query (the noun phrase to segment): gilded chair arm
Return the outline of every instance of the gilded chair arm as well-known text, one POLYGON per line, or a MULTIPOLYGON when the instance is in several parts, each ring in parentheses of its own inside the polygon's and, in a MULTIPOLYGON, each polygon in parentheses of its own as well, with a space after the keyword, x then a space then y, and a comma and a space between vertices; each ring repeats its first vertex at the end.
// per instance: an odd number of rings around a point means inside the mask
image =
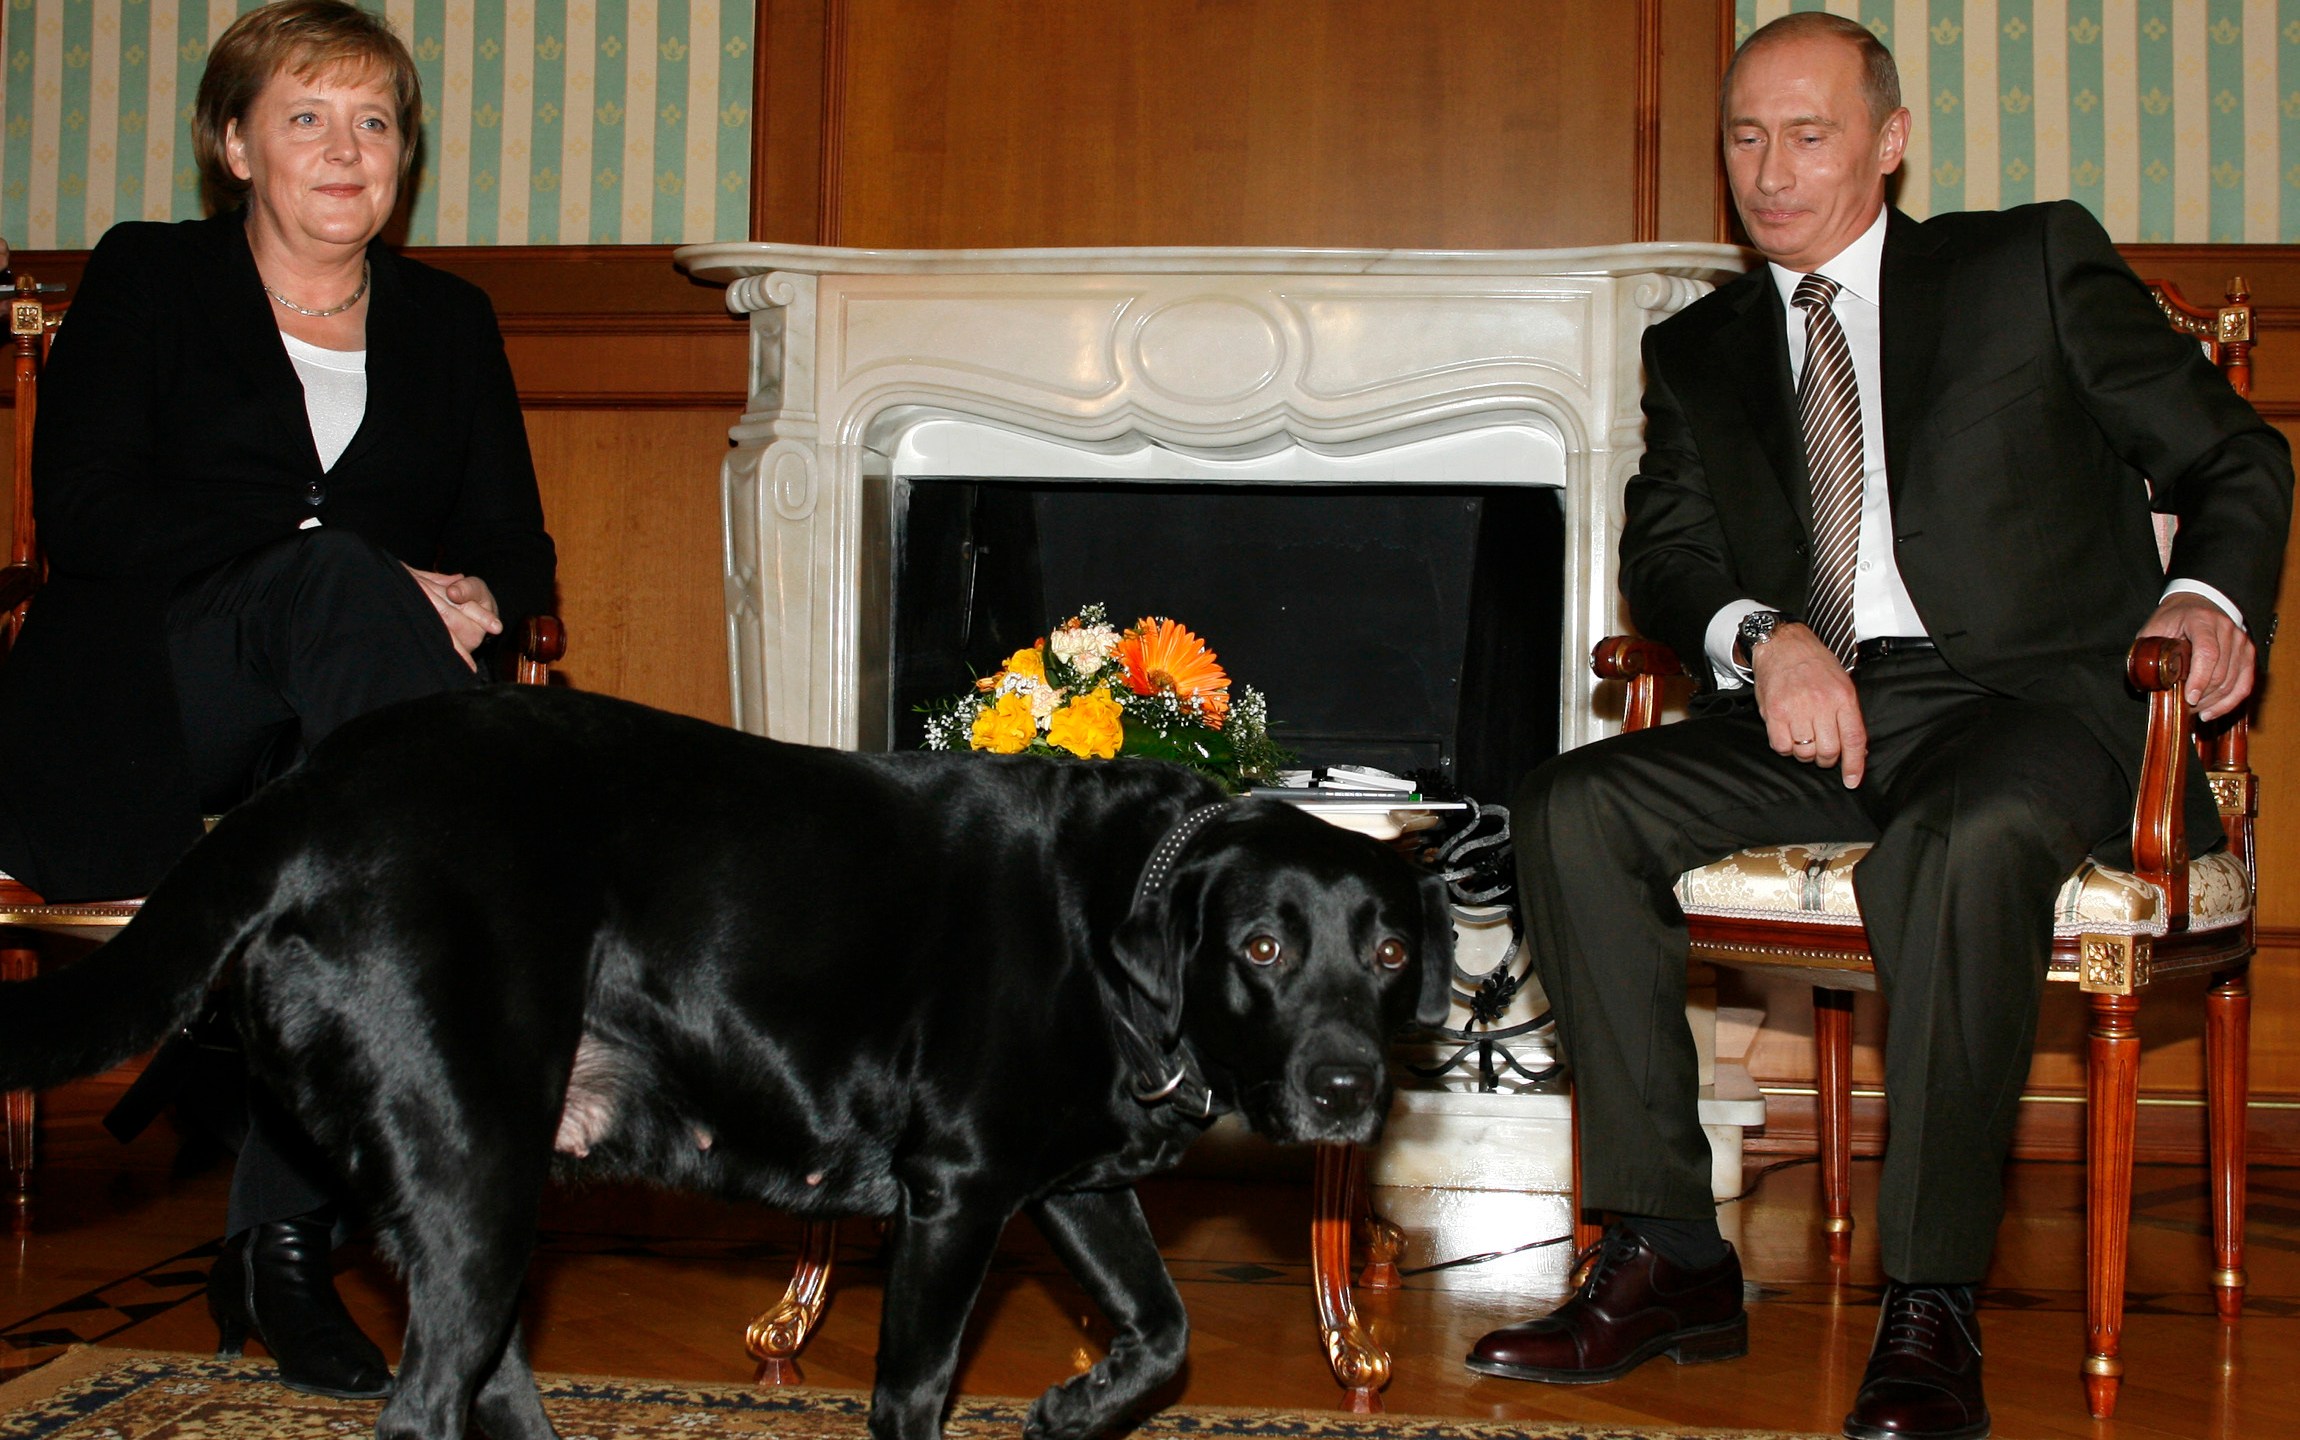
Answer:
POLYGON ((517 676, 518 682, 526 684, 547 684, 548 668, 563 658, 566 648, 565 628, 557 616, 539 615, 527 618, 521 627, 517 676))
POLYGON ((1625 680, 1628 686, 1624 712, 1624 731, 1635 731, 1650 727, 1657 721, 1660 679, 1685 674, 1683 665, 1670 647, 1659 642, 1632 636, 1608 636, 1593 647, 1591 669, 1600 680, 1625 680))
POLYGON ((2149 718, 2136 797, 2131 839, 2135 874, 2159 886, 2166 894, 2169 916, 2184 916, 2188 906, 2187 877, 2188 845, 2184 827, 2184 793, 2187 757, 2193 745, 2193 718, 2182 689, 2191 656, 2188 641, 2175 637, 2144 637, 2136 641, 2128 654, 2127 678, 2149 701, 2149 718))

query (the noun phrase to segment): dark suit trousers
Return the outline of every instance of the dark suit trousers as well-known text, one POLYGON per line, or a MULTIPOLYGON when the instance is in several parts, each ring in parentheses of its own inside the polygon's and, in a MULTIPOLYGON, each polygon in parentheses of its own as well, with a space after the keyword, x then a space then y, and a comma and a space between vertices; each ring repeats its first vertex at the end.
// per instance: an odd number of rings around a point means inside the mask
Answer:
MULTIPOLYGON (((389 703, 482 683, 456 653, 444 625, 413 577, 385 551, 349 531, 321 527, 283 538, 186 582, 170 602, 167 620, 168 650, 193 771, 205 809, 225 809, 292 764, 341 723, 389 703)), ((227 1234, 316 1211, 336 1198, 337 1184, 308 1140, 260 1087, 250 1087, 247 1134, 234 1175, 227 1234)), ((237 1097, 201 1097, 211 1107, 237 1097)))
POLYGON ((1912 1282, 1973 1283, 1984 1277, 2002 1207, 2002 1170, 2033 1043, 2057 888, 2096 844, 2129 826, 2132 793, 2113 760, 2071 710, 2006 698, 1967 681, 1930 654, 1864 664, 1856 679, 1870 740, 1867 774, 1858 790, 1844 789, 1841 774, 1773 753, 1753 704, 1570 750, 1526 777, 1512 813, 1526 927, 1575 1077, 1582 1130, 1584 1203, 1593 1208, 1687 1220, 1712 1215, 1709 1151, 1697 1117, 1697 1058, 1685 1018, 1686 930, 1672 885, 1681 872, 1752 844, 1873 841, 1854 877, 1887 1009, 1886 1086, 1891 1130, 1880 1189, 1878 1222, 1887 1276, 1912 1282))
POLYGON ((445 626, 412 574, 374 543, 347 530, 317 527, 268 544, 183 583, 167 610, 167 646, 195 782, 204 809, 226 809, 287 768, 340 724, 386 704, 481 683, 455 650, 445 626))

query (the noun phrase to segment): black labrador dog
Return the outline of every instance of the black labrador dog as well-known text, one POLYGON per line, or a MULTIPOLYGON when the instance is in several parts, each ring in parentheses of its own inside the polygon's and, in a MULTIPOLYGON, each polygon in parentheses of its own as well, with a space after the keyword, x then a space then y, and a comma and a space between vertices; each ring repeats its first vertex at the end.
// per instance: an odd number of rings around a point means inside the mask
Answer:
POLYGON ((598 696, 507 686, 405 703, 345 726, 305 764, 226 817, 178 866, 119 937, 81 963, 0 992, 0 1088, 41 1087, 119 1063, 197 1012, 214 977, 238 966, 237 1019, 254 1069, 344 1174, 410 1289, 403 1363, 377 1435, 446 1440, 474 1423, 496 1440, 550 1437, 515 1318, 540 1197, 552 1172, 631 1178, 752 1200, 807 1216, 888 1216, 892 1251, 870 1426, 880 1440, 938 1436, 964 1326, 1004 1225, 1026 1209, 1116 1330, 1106 1358, 1035 1402, 1026 1433, 1061 1440, 1110 1428, 1180 1368, 1188 1323, 1130 1184, 1173 1161, 1226 1108, 1275 1141, 1370 1142, 1388 1110, 1384 1038, 1416 1019, 1442 1020, 1450 983, 1451 930, 1440 886, 1383 846, 1275 802, 1231 801, 1206 777, 1169 765, 930 754, 865 755, 781 744, 598 696))

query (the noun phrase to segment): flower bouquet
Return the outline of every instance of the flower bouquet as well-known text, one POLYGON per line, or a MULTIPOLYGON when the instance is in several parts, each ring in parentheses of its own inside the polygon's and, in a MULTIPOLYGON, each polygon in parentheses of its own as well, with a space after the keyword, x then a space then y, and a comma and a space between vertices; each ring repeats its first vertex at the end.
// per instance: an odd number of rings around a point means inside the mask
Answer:
POLYGON ((1269 738, 1265 697, 1242 685, 1233 697, 1231 680, 1201 639, 1172 618, 1146 617, 1122 631, 1109 624, 1104 606, 1095 603, 1057 624, 1047 636, 1010 656, 996 673, 978 680, 972 692, 927 708, 926 748, 1106 758, 1126 754, 1179 762, 1212 774, 1234 789, 1274 781, 1277 767, 1288 756, 1269 738))

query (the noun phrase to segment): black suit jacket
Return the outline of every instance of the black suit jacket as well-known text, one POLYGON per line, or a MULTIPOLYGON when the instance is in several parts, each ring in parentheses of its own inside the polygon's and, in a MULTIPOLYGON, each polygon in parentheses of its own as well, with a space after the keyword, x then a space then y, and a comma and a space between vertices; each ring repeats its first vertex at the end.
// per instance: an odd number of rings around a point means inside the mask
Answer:
POLYGON ((53 900, 142 893, 198 833, 198 814, 163 642, 164 605, 181 580, 293 532, 308 516, 360 534, 413 566, 476 574, 488 582, 508 625, 551 608, 554 563, 511 373, 487 296, 470 284, 372 245, 365 419, 333 469, 322 473, 296 375, 251 256, 239 213, 183 224, 122 223, 100 240, 56 338, 40 392, 34 455, 36 522, 51 574, 0 677, 0 865, 53 900))
MULTIPOLYGON (((2287 442, 2234 393, 2192 340, 2176 335, 2088 211, 2069 201, 1915 221, 1890 215, 1881 271, 1883 410, 1895 556, 1909 594, 1949 665, 2005 695, 2070 704, 2136 778, 2146 707, 2124 682, 2124 655, 2168 581, 2150 523, 2150 506, 2180 518, 2168 576, 2207 582, 2238 605, 2256 642, 2269 635, 2294 482, 2287 442)), ((1799 614, 1807 604, 1812 505, 1787 357, 1784 310, 1769 268, 1761 265, 1645 335, 1647 454, 1626 492, 1621 581, 1640 628, 1675 647, 1709 686, 1705 629, 1720 607, 1745 596, 1799 614)), ((2212 834, 2209 797, 2193 784, 2191 814, 2212 834)))

